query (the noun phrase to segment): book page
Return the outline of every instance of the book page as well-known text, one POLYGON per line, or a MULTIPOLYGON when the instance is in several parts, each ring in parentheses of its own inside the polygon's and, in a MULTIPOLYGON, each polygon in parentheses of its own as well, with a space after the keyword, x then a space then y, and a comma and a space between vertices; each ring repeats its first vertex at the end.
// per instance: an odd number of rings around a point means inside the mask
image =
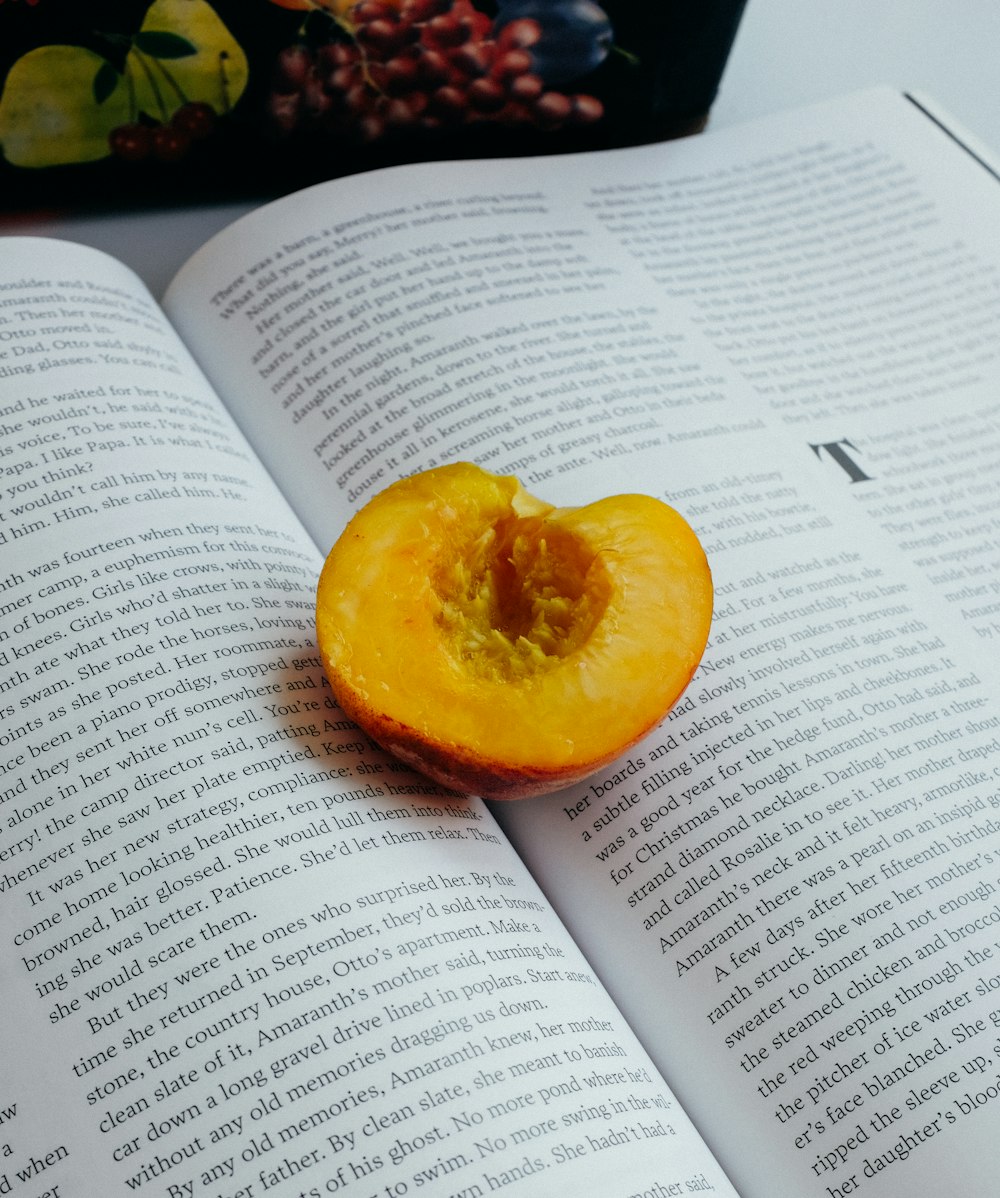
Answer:
POLYGON ((321 556, 149 297, 126 269, 91 251, 60 243, 18 238, 4 242, 0 299, 0 930, 5 1027, 0 1099, 0 1194, 181 1195, 504 1193, 539 1196, 591 1187, 607 1195, 733 1191, 594 974, 480 801, 446 792, 386 757, 336 708, 317 661, 311 613, 321 556))
POLYGON ((561 796, 501 808, 497 814, 742 1192, 759 1198, 959 1191, 984 1198, 995 1190, 990 1132, 1000 1082, 995 934, 998 680, 988 642, 996 636, 995 535, 998 180, 907 99, 883 92, 674 145, 593 158, 400 172, 306 195, 238 226, 184 272, 167 301, 244 422, 259 424, 280 473, 294 461, 302 482, 288 491, 300 509, 323 486, 353 507, 398 474, 461 456, 515 474, 550 501, 574 504, 613 489, 647 490, 675 504, 702 534, 715 573, 718 610, 704 667, 666 724, 602 775, 561 796))
POLYGON ((721 285, 718 241, 691 208, 675 222, 684 246, 658 245, 654 267, 664 286, 688 288, 708 338, 743 372, 784 429, 714 442, 711 454, 671 462, 671 484, 661 492, 690 514, 710 553, 719 596, 712 642, 701 672, 661 730, 605 774, 563 796, 560 810, 537 802, 499 810, 502 823, 561 905, 600 973, 629 979, 618 998, 722 1159, 741 1193, 749 1195, 994 1193, 992 1130, 1000 1076, 997 944, 998 677, 989 643, 996 635, 996 507, 1000 423, 993 387, 1000 344, 997 180, 960 151, 936 171, 934 139, 889 154, 875 133, 853 155, 824 142, 832 170, 821 193, 852 201, 841 222, 815 223, 810 181, 785 154, 770 157, 765 175, 738 186, 722 175, 703 197, 728 224, 730 290, 721 285), (754 229, 758 190, 784 197, 754 229), (543 852, 562 826, 566 857, 543 852), (648 1017, 656 1002, 674 1013, 673 1025, 648 1017))
POLYGON ((994 1186, 991 1106, 1000 1079, 997 992, 998 682, 993 664, 877 529, 822 494, 825 485, 785 460, 765 471, 771 438, 716 445, 715 469, 677 467, 675 481, 710 549, 718 604, 709 651, 688 692, 660 728, 605 772, 555 798, 496 807, 499 818, 719 1156, 741 1195, 931 1194, 946 1184, 985 1198, 994 1186), (733 515, 763 513, 785 527, 778 538, 733 515))

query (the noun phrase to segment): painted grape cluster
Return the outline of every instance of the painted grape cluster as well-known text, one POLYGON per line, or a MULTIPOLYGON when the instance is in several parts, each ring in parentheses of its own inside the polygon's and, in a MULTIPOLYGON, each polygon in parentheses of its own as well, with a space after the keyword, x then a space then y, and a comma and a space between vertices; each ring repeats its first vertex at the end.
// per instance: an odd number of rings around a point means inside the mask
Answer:
POLYGON ((602 9, 590 0, 506 0, 493 19, 465 0, 360 0, 337 22, 342 38, 317 46, 294 44, 279 53, 269 99, 271 121, 285 134, 306 126, 371 142, 399 129, 439 130, 485 121, 550 130, 593 124, 603 116, 603 104, 595 96, 556 89, 598 67, 611 49, 611 27, 602 9))

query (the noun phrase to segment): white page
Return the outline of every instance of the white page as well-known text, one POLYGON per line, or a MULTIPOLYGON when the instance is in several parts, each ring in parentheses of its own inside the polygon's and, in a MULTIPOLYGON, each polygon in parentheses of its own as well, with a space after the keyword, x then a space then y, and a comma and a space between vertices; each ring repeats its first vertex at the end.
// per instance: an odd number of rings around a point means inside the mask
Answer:
MULTIPOLYGON (((932 1193, 945 1177, 984 1198, 994 1186, 989 1113, 976 1098, 995 1084, 992 992, 995 988, 997 677, 941 602, 923 596, 918 572, 896 560, 886 537, 831 501, 815 507, 817 481, 789 468, 748 473, 719 446, 718 473, 677 471, 712 553, 719 602, 710 649, 684 700, 660 728, 601 775, 555 797, 496 807, 496 813, 744 1195, 798 1195, 846 1186, 881 1196, 932 1193), (801 504, 796 523, 825 522, 826 549, 804 530, 775 540, 747 540, 748 526, 733 526, 733 499, 739 511, 801 504), (903 1135, 916 1136, 905 1162, 888 1156, 903 1135)), ((741 443, 761 465, 770 449, 763 438, 741 443)))
POLYGON ((617 1195, 694 1184, 732 1191, 630 1031, 481 803, 445 792, 387 758, 336 709, 315 656, 312 611, 320 556, 136 278, 109 258, 67 244, 14 238, 3 245, 0 285, 0 895, 5 1044, 0 1111, 0 1192, 95 1195, 138 1190, 166 1195, 282 1192, 407 1193, 424 1186, 544 1196, 555 1186, 617 1195))
MULTIPOLYGON (((975 643, 990 630, 893 511, 894 487, 931 513, 952 502, 963 537, 975 537, 975 509, 957 508, 943 472, 924 478, 934 440, 991 428, 995 352, 996 180, 903 98, 885 92, 680 144, 597 159, 491 166, 404 172, 313 193, 240 225, 192 266, 168 299, 205 359, 300 484, 292 493, 306 513, 328 474, 349 505, 397 474, 460 455, 518 473, 548 499, 574 503, 610 489, 645 489, 674 501, 704 534, 719 584, 716 630, 703 670, 673 720, 601 778, 563 797, 503 810, 503 820, 746 1194, 934 1192, 957 1183, 965 1194, 993 1193, 989 1125, 993 977, 989 871, 996 677, 975 643), (456 395, 427 379, 385 402, 415 439, 347 422, 360 409, 335 380, 271 382, 270 328, 208 299, 223 251, 247 264, 269 257, 289 230, 316 236, 338 219, 345 227, 329 234, 367 309, 323 329, 320 312, 300 326, 335 340, 367 321, 375 356, 401 345, 380 330, 419 320, 402 287, 442 319, 417 325, 428 341, 404 350, 409 370, 378 380, 393 355, 346 380, 374 403, 422 367, 411 351, 466 374, 458 409, 475 439, 456 425, 429 441, 456 395), (731 941, 723 955, 684 967, 658 951, 659 922, 682 923, 668 864, 731 941), (457 304, 503 298, 503 256, 563 229, 583 230, 557 252, 584 256, 536 281, 543 294, 464 312, 457 304), (865 1000, 865 970, 892 949, 897 927, 917 996, 880 1015, 865 1000), (773 1045, 762 1027, 821 992, 817 1021, 841 1036, 773 1045), (748 853, 722 879, 723 843, 678 863, 702 820, 748 853), (473 198, 502 188, 545 211, 474 213, 473 198), (738 1035, 744 976, 774 1009, 738 1035), (910 1109, 887 1075, 906 1077, 911 1032, 924 1052, 910 1109), (439 295, 418 288, 427 227, 436 232, 439 295), (576 324, 601 331, 568 350, 561 374, 558 335, 576 324), (607 416, 619 387, 647 410, 623 415, 621 432, 607 416), (950 931, 968 957, 934 979, 950 931), (497 252, 490 291, 475 274, 487 248, 497 252), (836 1027, 840 978, 858 991, 836 1027), (725 925, 722 910, 747 906, 754 924, 725 925), (876 859, 913 838, 900 867, 876 859), (981 929, 950 921, 972 903, 981 929), (662 917, 642 929, 637 917, 664 900, 662 917), (823 1052, 836 1080, 812 1082, 823 1052), (316 469, 324 435, 338 460, 316 469), (653 845, 638 861, 628 828, 653 845), (380 325, 378 301, 404 311, 380 325), (367 437, 391 442, 367 460, 367 437), (775 835, 807 850, 792 860, 775 835), (937 1068, 939 1028, 951 1054, 937 1068), (448 220, 457 194, 467 214, 448 220), (625 274, 628 253, 645 265, 625 274)), ((989 542, 976 559, 990 570, 989 542)))

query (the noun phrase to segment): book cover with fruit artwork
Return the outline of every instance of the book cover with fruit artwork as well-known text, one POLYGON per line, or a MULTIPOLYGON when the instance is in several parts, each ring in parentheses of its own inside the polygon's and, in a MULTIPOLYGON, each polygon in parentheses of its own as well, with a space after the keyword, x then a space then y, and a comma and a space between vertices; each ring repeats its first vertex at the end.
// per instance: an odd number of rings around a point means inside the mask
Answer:
POLYGON ((697 131, 712 103, 745 0, 327 0, 0 0, 0 195, 5 208, 186 202, 280 194, 319 180, 399 162, 568 151, 654 140, 697 131))

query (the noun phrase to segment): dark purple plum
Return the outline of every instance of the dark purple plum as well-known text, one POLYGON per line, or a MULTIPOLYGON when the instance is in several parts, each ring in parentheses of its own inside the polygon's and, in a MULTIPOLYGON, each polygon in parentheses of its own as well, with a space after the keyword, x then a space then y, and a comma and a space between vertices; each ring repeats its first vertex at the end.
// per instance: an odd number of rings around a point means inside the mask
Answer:
POLYGON ((534 20, 541 29, 541 37, 530 49, 534 62, 534 70, 547 85, 560 84, 580 77, 595 69, 605 60, 613 46, 613 30, 607 14, 594 0, 501 0, 494 28, 499 33, 505 27, 518 20, 534 20))

